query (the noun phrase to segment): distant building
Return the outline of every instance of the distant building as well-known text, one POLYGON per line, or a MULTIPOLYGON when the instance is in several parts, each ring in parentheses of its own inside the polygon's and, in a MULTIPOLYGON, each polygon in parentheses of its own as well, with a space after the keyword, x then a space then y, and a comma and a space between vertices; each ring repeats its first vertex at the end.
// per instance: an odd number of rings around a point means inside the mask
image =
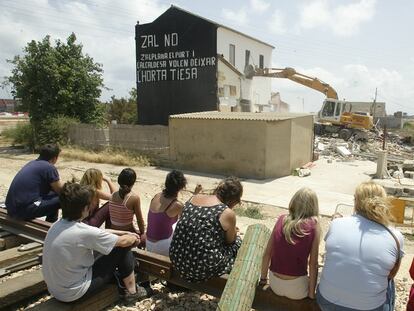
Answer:
POLYGON ((273 46, 235 30, 176 7, 172 6, 152 23, 136 25, 136 53, 138 104, 138 124, 168 124, 168 115, 186 113, 216 110, 229 111, 271 111, 271 79, 256 76, 252 80, 244 79, 244 70, 247 65, 262 67, 270 67, 273 46))
POLYGON ((13 99, 0 99, 0 112, 8 112, 10 113, 15 112, 17 111, 18 101, 17 101, 13 99))

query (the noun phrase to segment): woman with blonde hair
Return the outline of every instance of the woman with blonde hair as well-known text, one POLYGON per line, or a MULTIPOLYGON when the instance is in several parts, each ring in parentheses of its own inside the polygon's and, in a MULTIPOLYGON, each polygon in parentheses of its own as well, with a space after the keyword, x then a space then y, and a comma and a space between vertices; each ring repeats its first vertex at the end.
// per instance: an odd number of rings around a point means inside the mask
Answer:
POLYGON ((113 192, 117 189, 110 179, 102 174, 102 173, 99 169, 91 168, 86 170, 80 182, 81 185, 88 186, 93 189, 94 193, 91 201, 89 211, 89 215, 82 221, 85 223, 95 227, 100 227, 103 223, 109 219, 109 213, 108 204, 106 203, 100 208, 100 200, 107 200, 111 199, 113 192), (103 191, 103 182, 104 180, 110 191, 110 193, 103 191))
POLYGON ((315 192, 308 188, 302 188, 295 193, 289 204, 289 214, 280 216, 275 225, 267 245, 263 259, 260 284, 263 285, 267 283, 269 274, 270 286, 274 293, 280 296, 285 296, 291 299, 302 299, 307 297, 314 298, 317 279, 318 265, 318 253, 320 237, 319 214, 318 200, 315 192), (309 268, 309 277, 308 272, 307 268, 309 268))
POLYGON ((398 270, 403 248, 403 238, 400 232, 393 228, 388 227, 391 223, 390 205, 383 187, 373 182, 364 182, 356 188, 354 199, 355 203, 354 207, 355 215, 334 219, 325 238, 326 244, 326 259, 317 292, 317 300, 322 311, 335 310, 393 310, 395 292, 392 280, 398 270))

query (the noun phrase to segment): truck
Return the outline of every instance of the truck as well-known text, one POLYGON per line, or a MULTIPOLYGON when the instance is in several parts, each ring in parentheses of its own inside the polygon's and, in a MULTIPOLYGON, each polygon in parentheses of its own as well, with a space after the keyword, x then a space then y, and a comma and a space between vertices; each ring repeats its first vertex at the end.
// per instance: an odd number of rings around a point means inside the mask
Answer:
POLYGON ((315 134, 337 133, 339 137, 347 141, 353 136, 359 139, 367 139, 366 133, 374 127, 373 119, 373 115, 385 114, 385 103, 367 102, 356 102, 341 100, 338 99, 338 95, 335 89, 327 83, 317 78, 298 73, 295 69, 289 67, 283 68, 260 68, 250 65, 246 67, 245 76, 248 80, 256 77, 285 78, 323 93, 326 97, 318 114, 314 125, 315 134))

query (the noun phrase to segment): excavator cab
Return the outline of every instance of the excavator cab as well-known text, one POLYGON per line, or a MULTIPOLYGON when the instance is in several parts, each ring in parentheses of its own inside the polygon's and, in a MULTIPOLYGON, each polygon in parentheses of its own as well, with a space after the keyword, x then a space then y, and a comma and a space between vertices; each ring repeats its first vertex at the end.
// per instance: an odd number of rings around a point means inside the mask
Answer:
POLYGON ((348 102, 344 101, 337 100, 331 99, 326 99, 323 104, 321 111, 319 113, 319 122, 325 123, 329 123, 334 125, 338 125, 342 127, 356 129, 365 129, 370 130, 373 126, 373 118, 368 114, 370 113, 352 111, 352 104, 348 102))
POLYGON ((329 122, 334 124, 338 124, 340 123, 341 115, 343 114, 345 107, 345 103, 332 99, 326 99, 323 104, 321 111, 319 113, 319 120, 325 122, 329 122))

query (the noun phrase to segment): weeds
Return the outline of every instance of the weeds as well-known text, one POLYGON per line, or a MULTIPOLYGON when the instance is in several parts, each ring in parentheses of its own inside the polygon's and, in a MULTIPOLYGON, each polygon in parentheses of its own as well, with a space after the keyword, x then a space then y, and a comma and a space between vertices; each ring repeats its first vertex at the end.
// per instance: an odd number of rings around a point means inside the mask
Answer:
POLYGON ((70 147, 64 147, 61 153, 61 156, 66 159, 77 160, 96 163, 103 163, 126 166, 147 166, 151 165, 149 158, 145 156, 131 152, 117 149, 110 148, 99 151, 88 150, 81 148, 72 146, 70 147))
POLYGON ((265 218, 261 211, 260 207, 256 205, 254 205, 250 203, 246 203, 234 209, 236 215, 250 218, 254 219, 258 219, 260 220, 265 218))
POLYGON ((2 131, 1 135, 12 142, 13 145, 17 144, 18 145, 22 145, 27 146, 32 149, 33 149, 34 145, 34 139, 32 127, 30 123, 22 123, 18 123, 16 127, 9 128, 2 131))

